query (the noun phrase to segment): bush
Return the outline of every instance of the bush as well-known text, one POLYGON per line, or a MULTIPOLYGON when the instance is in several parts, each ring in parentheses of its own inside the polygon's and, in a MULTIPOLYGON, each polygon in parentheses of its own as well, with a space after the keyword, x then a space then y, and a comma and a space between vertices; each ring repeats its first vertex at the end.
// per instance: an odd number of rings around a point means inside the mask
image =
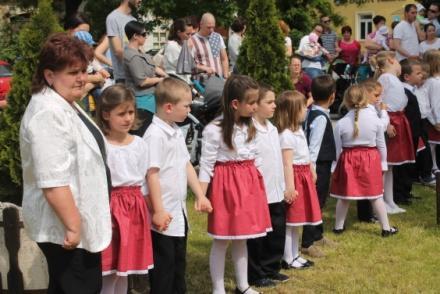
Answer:
POLYGON ((287 66, 288 62, 285 55, 285 42, 278 24, 279 18, 276 9, 274 0, 251 0, 246 14, 247 26, 246 35, 241 46, 237 64, 240 73, 248 75, 259 81, 264 82, 272 86, 278 92, 292 88, 287 66))
POLYGON ((19 132, 20 122, 31 96, 31 85, 32 77, 36 67, 38 58, 39 50, 46 39, 51 33, 61 31, 58 20, 53 11, 50 0, 41 0, 35 13, 30 20, 21 30, 19 34, 18 43, 17 61, 14 67, 12 82, 12 88, 8 98, 8 106, 0 115, 0 201, 11 198, 12 195, 16 195, 12 201, 20 205, 21 199, 22 173, 19 146, 19 132))

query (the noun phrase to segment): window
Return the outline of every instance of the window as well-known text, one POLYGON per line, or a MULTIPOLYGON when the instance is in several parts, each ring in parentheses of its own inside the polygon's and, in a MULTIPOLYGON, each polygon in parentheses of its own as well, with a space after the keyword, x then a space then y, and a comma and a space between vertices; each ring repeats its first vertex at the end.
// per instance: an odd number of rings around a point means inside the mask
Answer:
POLYGON ((365 40, 368 34, 370 34, 373 30, 373 24, 372 20, 373 18, 373 14, 369 13, 359 13, 357 16, 357 28, 358 26, 357 35, 357 39, 360 40, 365 40))

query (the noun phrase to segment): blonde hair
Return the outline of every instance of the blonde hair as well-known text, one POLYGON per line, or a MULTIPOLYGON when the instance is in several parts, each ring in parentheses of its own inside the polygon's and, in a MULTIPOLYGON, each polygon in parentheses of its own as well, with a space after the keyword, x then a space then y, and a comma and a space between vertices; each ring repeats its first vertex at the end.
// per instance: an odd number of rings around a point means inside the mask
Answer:
POLYGON ((396 53, 393 51, 382 51, 373 56, 370 59, 370 63, 375 69, 374 79, 378 79, 379 77, 389 65, 388 63, 388 59, 396 57, 396 53))
POLYGON ((274 117, 274 121, 277 128, 280 133, 286 129, 293 131, 297 131, 301 127, 300 114, 304 106, 306 108, 306 100, 304 95, 300 92, 295 90, 293 91, 288 90, 281 93, 277 100, 277 105, 274 117))
POLYGON ((371 93, 374 91, 378 89, 382 89, 382 86, 378 81, 371 78, 366 80, 359 84, 369 93, 371 93))
POLYGON ((161 106, 167 103, 176 104, 182 99, 181 94, 182 96, 182 91, 187 93, 191 96, 191 88, 183 81, 176 78, 168 77, 163 80, 155 87, 155 91, 154 93, 157 106, 161 106))
POLYGON ((359 133, 359 129, 358 122, 360 109, 364 108, 368 106, 368 99, 366 94, 365 96, 365 92, 364 87, 359 85, 353 85, 348 88, 344 94, 344 105, 350 109, 354 109, 355 114, 354 121, 354 127, 353 138, 358 137, 359 133))
POLYGON ((433 50, 429 50, 424 53, 423 58, 424 63, 428 64, 429 66, 429 72, 430 76, 434 76, 435 75, 440 74, 440 51, 435 49, 431 49, 433 50))

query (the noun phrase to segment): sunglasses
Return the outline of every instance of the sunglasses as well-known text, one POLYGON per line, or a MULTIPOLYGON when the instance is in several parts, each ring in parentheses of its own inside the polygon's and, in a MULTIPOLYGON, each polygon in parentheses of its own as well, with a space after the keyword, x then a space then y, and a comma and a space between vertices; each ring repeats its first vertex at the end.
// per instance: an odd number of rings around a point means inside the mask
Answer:
POLYGON ((147 32, 142 32, 144 33, 137 34, 145 38, 147 36, 147 32))

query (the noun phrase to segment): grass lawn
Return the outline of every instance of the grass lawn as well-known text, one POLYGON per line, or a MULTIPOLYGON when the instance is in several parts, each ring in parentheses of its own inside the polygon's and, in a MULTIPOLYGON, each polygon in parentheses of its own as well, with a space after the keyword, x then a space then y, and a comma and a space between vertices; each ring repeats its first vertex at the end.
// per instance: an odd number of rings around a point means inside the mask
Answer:
MULTIPOLYGON (((326 257, 314 260, 316 265, 309 269, 298 271, 283 271, 290 276, 291 280, 272 289, 264 289, 264 293, 440 293, 440 226, 436 226, 436 214, 435 193, 433 188, 415 185, 413 194, 423 198, 406 207, 407 213, 390 216, 390 224, 398 227, 400 231, 397 235, 389 238, 381 238, 379 224, 366 224, 357 222, 355 202, 351 205, 349 214, 346 224, 347 230, 341 235, 336 236, 331 231, 334 220, 335 199, 329 199, 324 215, 325 226, 327 231, 326 236, 338 242, 338 247, 334 249, 325 248, 326 257)), ((187 271, 188 293, 210 293, 211 285, 208 262, 211 239, 206 233, 206 216, 194 212, 191 201, 187 204, 190 209, 190 222, 191 230, 188 241, 187 271)), ((235 287, 233 271, 229 254, 227 261, 225 282, 227 292, 231 294, 235 287)))

